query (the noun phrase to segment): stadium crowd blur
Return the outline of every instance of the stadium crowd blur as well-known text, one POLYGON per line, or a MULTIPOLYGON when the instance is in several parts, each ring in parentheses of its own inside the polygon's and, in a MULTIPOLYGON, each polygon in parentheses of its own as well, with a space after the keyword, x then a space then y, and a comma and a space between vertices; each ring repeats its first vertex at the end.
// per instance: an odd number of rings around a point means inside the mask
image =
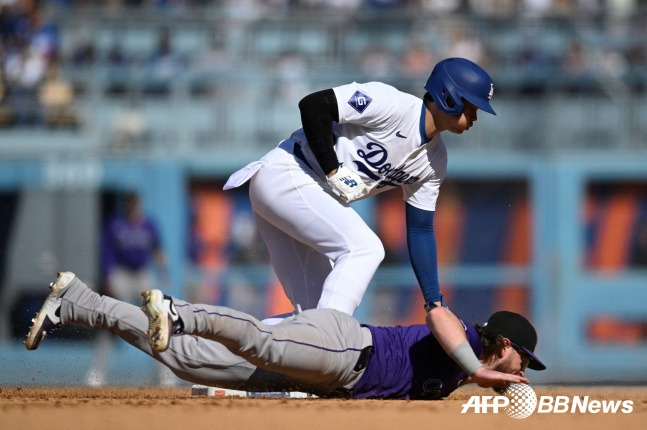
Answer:
MULTIPOLYGON (((279 49, 261 63, 263 70, 271 71, 274 81, 273 96, 293 101, 308 91, 306 80, 310 68, 323 64, 355 69, 361 77, 397 82, 408 81, 408 89, 418 94, 421 81, 436 61, 446 56, 463 56, 482 64, 494 75, 498 91, 537 96, 555 88, 568 93, 643 91, 647 81, 647 0, 365 0, 107 0, 5 0, 0 5, 0 127, 44 127, 55 129, 79 129, 85 121, 74 101, 88 90, 88 79, 79 78, 98 65, 108 72, 102 97, 126 96, 129 101, 114 132, 117 147, 132 135, 140 137, 146 133, 146 122, 135 114, 142 99, 170 95, 175 81, 184 76, 203 76, 236 71, 255 54, 232 43, 233 35, 254 30, 255 23, 264 21, 299 22, 307 27, 310 19, 314 28, 323 21, 338 24, 326 37, 335 38, 323 54, 293 48, 279 49), (123 39, 116 37, 107 42, 95 32, 98 20, 121 28, 119 22, 132 20, 133 16, 154 27, 156 41, 145 49, 135 50, 123 39), (185 51, 174 46, 174 35, 186 23, 202 22, 207 29, 211 19, 213 24, 208 43, 185 51), (364 26, 375 42, 358 48, 353 54, 349 47, 347 29, 364 26), (407 34, 400 40, 392 41, 380 37, 380 28, 404 22, 411 23, 407 34), (500 28, 519 22, 535 23, 513 41, 500 28), (443 22, 443 31, 434 32, 434 25, 443 22), (132 79, 134 67, 144 79, 132 79)), ((195 79, 191 85, 191 94, 228 97, 216 79, 195 79)))
MULTIPOLYGON (((187 297, 193 301, 227 304, 261 316, 281 313, 282 288, 266 270, 267 255, 254 228, 247 192, 224 191, 218 181, 240 166, 255 148, 262 154, 299 126, 298 100, 310 92, 350 82, 380 80, 419 96, 432 66, 443 57, 466 57, 484 66, 494 76, 497 117, 479 116, 480 125, 452 145, 453 152, 466 146, 471 154, 481 149, 497 156, 497 149, 529 151, 619 149, 633 157, 647 146, 647 0, 81 0, 0 0, 0 153, 3 158, 48 159, 96 156, 156 157, 191 164, 196 178, 189 189, 190 209, 190 241, 187 297), (258 285, 267 286, 267 300, 258 300, 258 285), (227 268, 247 265, 244 276, 227 268)), ((442 269, 474 265, 526 267, 533 263, 531 194, 517 181, 476 183, 454 179, 441 194, 443 209, 436 218, 442 269)), ((586 268, 611 272, 647 267, 647 184, 629 184, 588 189, 586 199, 586 268)), ((528 309, 529 289, 519 281, 463 289, 471 280, 444 284, 445 297, 474 315, 490 312, 487 303, 503 304, 514 310, 528 309)), ((387 192, 376 203, 381 215, 374 220, 388 252, 384 265, 396 269, 384 285, 399 277, 398 264, 409 268, 400 195, 387 192)), ((393 318, 380 324, 411 323, 420 315, 419 288, 408 285, 375 291, 373 318, 393 318)), ((1 237, 9 235, 19 193, 0 195, 1 237)), ((618 333, 602 323, 593 337, 615 340, 618 333)), ((55 173, 49 179, 75 178, 55 173)))

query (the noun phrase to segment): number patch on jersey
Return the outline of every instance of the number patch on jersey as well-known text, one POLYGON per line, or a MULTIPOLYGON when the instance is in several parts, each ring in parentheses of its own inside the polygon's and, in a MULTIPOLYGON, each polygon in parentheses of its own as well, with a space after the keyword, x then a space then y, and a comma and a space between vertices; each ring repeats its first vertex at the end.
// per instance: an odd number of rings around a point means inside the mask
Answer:
POLYGON ((348 104, 361 114, 368 106, 372 102, 372 98, 360 91, 356 91, 350 99, 349 98, 348 104))

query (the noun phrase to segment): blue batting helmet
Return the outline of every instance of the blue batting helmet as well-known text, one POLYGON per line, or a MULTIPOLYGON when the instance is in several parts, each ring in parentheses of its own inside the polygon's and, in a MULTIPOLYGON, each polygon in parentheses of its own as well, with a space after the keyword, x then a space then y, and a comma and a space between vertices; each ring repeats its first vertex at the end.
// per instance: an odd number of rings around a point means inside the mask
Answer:
POLYGON ((451 115, 459 115, 463 112, 464 104, 464 99, 484 111, 496 115, 489 102, 493 95, 493 81, 486 71, 472 61, 462 58, 448 58, 436 64, 424 87, 442 111, 451 115))

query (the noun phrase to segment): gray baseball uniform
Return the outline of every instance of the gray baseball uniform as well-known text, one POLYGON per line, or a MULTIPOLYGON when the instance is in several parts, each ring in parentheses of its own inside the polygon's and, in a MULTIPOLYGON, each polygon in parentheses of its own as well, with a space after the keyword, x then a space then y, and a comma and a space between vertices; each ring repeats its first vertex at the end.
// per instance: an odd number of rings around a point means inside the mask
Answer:
POLYGON ((299 390, 325 394, 343 388, 350 390, 361 376, 363 369, 356 372, 354 368, 363 349, 372 344, 371 332, 347 314, 332 310, 312 313, 306 312, 286 319, 284 323, 273 326, 265 325, 249 315, 229 308, 206 305, 193 305, 174 298, 175 306, 183 321, 185 336, 172 336, 168 350, 158 354, 151 349, 147 337, 148 319, 139 307, 98 294, 90 289, 76 277, 62 298, 60 317, 63 324, 74 323, 108 330, 167 366, 180 378, 198 384, 251 391, 280 391, 299 390), (257 368, 254 363, 261 364, 263 369, 257 368))
MULTIPOLYGON (((25 344, 28 349, 35 350, 48 333, 57 326, 76 323, 109 331, 166 365, 180 378, 199 384, 250 391, 304 391, 321 396, 340 395, 353 398, 432 399, 444 398, 462 384, 468 376, 465 370, 444 351, 444 347, 426 324, 389 327, 362 325, 351 316, 333 309, 313 309, 285 319, 275 326, 265 324, 248 314, 224 307, 189 303, 174 298, 171 306, 161 315, 177 315, 172 330, 176 335, 165 339, 164 352, 153 352, 147 331, 160 327, 136 306, 95 293, 70 272, 66 272, 50 287, 52 292, 35 318, 25 344)), ((503 311, 493 314, 482 328, 462 322, 467 343, 476 357, 482 356, 484 339, 492 346, 499 337, 509 338, 517 359, 494 364, 506 364, 508 373, 523 371, 526 367, 542 371, 545 367, 534 354, 537 336, 530 322, 518 314, 503 311)), ((457 324, 451 331, 458 336, 460 329, 457 324)))

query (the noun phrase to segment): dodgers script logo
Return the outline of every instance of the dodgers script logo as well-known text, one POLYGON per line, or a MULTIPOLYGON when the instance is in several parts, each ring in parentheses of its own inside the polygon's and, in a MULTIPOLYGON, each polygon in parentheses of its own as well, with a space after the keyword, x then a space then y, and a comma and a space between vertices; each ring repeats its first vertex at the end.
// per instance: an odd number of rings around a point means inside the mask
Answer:
POLYGON ((358 171, 364 174, 375 181, 380 181, 376 188, 388 186, 396 187, 405 184, 411 184, 418 181, 419 177, 411 175, 401 168, 397 168, 386 162, 388 159, 388 151, 380 144, 373 142, 368 142, 366 146, 366 151, 362 149, 357 149, 357 154, 363 161, 352 160, 356 166, 358 171))
POLYGON ((372 102, 372 98, 360 91, 356 91, 350 99, 349 98, 348 104, 361 114, 368 106, 372 102))

